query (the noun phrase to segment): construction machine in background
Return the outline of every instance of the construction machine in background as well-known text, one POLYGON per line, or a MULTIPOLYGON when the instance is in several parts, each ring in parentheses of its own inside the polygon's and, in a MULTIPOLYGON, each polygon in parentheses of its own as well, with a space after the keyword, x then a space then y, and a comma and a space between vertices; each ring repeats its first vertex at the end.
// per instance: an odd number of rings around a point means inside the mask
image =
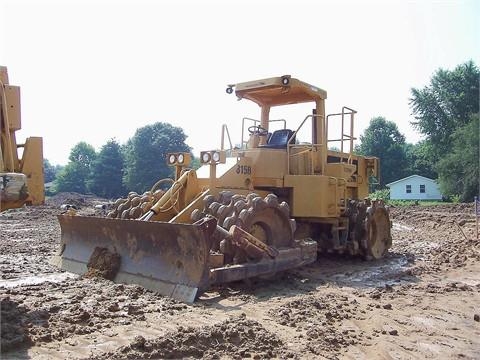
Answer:
POLYGON ((380 162, 377 158, 360 156, 353 153, 355 111, 345 106, 340 113, 325 115, 326 91, 289 76, 282 76, 227 86, 227 93, 259 105, 260 119, 242 118, 242 141, 236 146, 224 146, 230 136, 227 127, 223 127, 220 149, 202 151, 200 155, 201 167, 197 170, 188 168, 190 157, 188 153, 170 153, 166 162, 175 168, 175 180, 162 180, 145 194, 130 193, 126 199, 119 199, 106 217, 80 216, 72 212, 58 216, 61 227, 61 245, 53 262, 65 270, 81 274, 89 272, 106 273, 116 282, 137 283, 165 295, 189 302, 212 285, 276 273, 315 262, 318 252, 337 252, 372 259, 381 258, 391 245, 391 225, 388 211, 382 202, 367 200, 369 177, 378 175, 380 162), (286 105, 313 103, 313 112, 298 120, 294 128, 285 120, 271 119, 271 109, 282 110, 286 105), (341 135, 330 138, 328 132, 335 120, 341 135), (157 185, 166 181, 172 181, 167 191, 160 190, 157 185), (307 134, 308 138, 300 139, 300 134, 307 134), (337 150, 329 149, 334 144, 337 150))
POLYGON ((0 65, 0 211, 20 207, 26 204, 37 205, 44 203, 43 141, 41 137, 28 137, 24 144, 17 144, 16 133, 21 127, 20 88, 9 84, 7 68, 0 65), (19 155, 19 148, 23 148, 23 154, 19 155))

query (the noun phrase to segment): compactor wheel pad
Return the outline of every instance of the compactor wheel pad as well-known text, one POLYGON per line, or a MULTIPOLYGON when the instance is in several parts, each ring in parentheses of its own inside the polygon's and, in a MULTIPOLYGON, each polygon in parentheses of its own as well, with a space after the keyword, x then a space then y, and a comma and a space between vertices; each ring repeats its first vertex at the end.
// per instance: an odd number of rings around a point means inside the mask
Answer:
POLYGON ((367 210, 366 226, 367 246, 365 250, 365 257, 368 259, 379 259, 383 257, 392 244, 391 231, 391 225, 388 211, 382 202, 377 200, 372 202, 371 206, 367 210))
MULTIPOLYGON (((255 193, 251 193, 245 196, 233 193, 232 191, 222 191, 217 198, 211 195, 204 197, 204 207, 202 211, 198 211, 192 214, 192 219, 196 221, 201 218, 208 215, 215 217, 218 221, 219 225, 228 230, 234 225, 238 226, 263 242, 278 249, 283 248, 289 248, 294 246, 294 241, 295 221, 289 217, 290 213, 289 207, 286 202, 279 202, 277 196, 273 194, 269 194, 263 198, 255 193)), ((234 249, 228 244, 222 241, 222 245, 218 244, 213 246, 214 249, 220 248, 220 251, 224 253, 228 259, 225 263, 242 263, 248 260, 243 251, 234 249)), ((223 239, 216 239, 219 241, 223 239)))

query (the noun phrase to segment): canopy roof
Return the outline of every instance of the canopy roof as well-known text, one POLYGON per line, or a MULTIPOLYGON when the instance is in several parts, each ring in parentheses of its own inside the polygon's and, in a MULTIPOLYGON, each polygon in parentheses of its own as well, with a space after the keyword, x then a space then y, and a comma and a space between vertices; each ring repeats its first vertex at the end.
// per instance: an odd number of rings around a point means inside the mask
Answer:
POLYGON ((256 103, 260 106, 274 106, 310 102, 328 98, 326 91, 294 78, 289 75, 265 79, 235 84, 235 93, 239 99, 246 98, 256 103))

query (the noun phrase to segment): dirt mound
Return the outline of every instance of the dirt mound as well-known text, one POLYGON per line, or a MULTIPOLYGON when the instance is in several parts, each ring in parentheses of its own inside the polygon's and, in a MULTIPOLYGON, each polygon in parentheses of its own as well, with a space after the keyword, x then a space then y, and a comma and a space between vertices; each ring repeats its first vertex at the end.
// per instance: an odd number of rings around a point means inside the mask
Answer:
POLYGON ((175 331, 170 332, 157 339, 147 340, 141 336, 137 336, 129 345, 122 347, 116 351, 105 354, 99 359, 172 359, 191 358, 218 359, 222 356, 227 355, 232 358, 247 358, 262 359, 277 358, 281 355, 293 358, 295 354, 285 353, 281 340, 274 334, 268 331, 257 321, 247 319, 244 314, 214 325, 197 328, 187 327, 180 327, 175 331))
POLYGON ((117 273, 120 267, 121 258, 119 254, 113 253, 105 248, 95 247, 95 248, 88 262, 87 267, 87 271, 84 275, 85 278, 97 277, 101 277, 109 280, 113 280, 117 273))
POLYGON ((411 224, 416 224, 421 225, 429 221, 434 222, 438 224, 458 222, 462 225, 468 222, 475 222, 474 205, 469 203, 467 204, 442 204, 431 206, 414 206, 416 205, 397 207, 391 207, 390 212, 393 218, 400 221, 407 221, 411 224))
POLYGON ((38 344, 61 340, 77 335, 84 335, 100 331, 106 331, 115 325, 127 325, 134 321, 144 321, 147 313, 162 313, 166 315, 172 315, 188 307, 171 299, 165 298, 136 285, 115 284, 110 281, 99 278, 91 279, 73 279, 60 283, 47 282, 39 285, 23 286, 12 289, 0 290, 0 295, 7 295, 2 301, 2 346, 4 341, 6 346, 2 348, 2 352, 10 350, 10 345, 25 343, 34 343, 38 344))
POLYGON ((90 195, 73 192, 62 192, 57 194, 46 199, 46 205, 57 207, 59 207, 64 204, 73 205, 78 208, 89 207, 102 203, 108 202, 107 199, 100 198, 94 195, 90 195))
POLYGON ((25 325, 25 319, 28 313, 28 309, 21 305, 16 301, 11 300, 8 296, 0 300, 1 314, 1 347, 2 352, 6 352, 14 348, 31 343, 31 339, 28 330, 25 325))
POLYGON ((307 342, 306 350, 315 355, 322 355, 328 358, 336 358, 340 351, 350 345, 358 344, 364 336, 363 332, 357 330, 352 328, 338 326, 346 320, 358 318, 359 313, 359 303, 350 299, 346 296, 340 296, 337 294, 316 294, 302 297, 286 303, 269 311, 269 314, 281 325, 292 327, 296 328, 298 332, 304 332, 307 342), (330 355, 325 355, 326 350, 330 355))
POLYGON ((474 204, 440 204, 433 206, 415 206, 395 207, 390 210, 392 219, 394 223, 393 231, 394 243, 393 251, 403 253, 413 258, 417 263, 421 261, 413 271, 417 274, 422 271, 432 272, 445 268, 458 268, 470 263, 480 260, 480 243, 476 239, 474 204))

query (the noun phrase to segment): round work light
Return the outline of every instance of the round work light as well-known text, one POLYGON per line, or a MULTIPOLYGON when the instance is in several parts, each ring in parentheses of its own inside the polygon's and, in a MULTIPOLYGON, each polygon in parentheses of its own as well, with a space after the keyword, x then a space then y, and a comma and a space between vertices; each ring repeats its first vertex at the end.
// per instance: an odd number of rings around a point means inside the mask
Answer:
POLYGON ((178 155, 177 159, 179 164, 183 164, 185 159, 184 158, 184 154, 178 154, 178 155))
POLYGON ((208 163, 210 160, 210 154, 207 152, 206 152, 202 154, 202 162, 204 163, 208 163))

